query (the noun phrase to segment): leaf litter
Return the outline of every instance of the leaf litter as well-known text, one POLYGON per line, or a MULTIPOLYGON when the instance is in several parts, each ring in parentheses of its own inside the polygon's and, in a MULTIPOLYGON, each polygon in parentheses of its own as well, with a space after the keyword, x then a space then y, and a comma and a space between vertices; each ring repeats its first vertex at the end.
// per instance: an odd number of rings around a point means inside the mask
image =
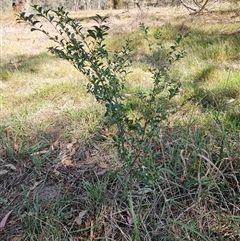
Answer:
MULTIPOLYGON (((2 218, 1 226, 4 227, 4 235, 10 240, 17 240, 22 238, 24 234, 23 226, 23 221, 29 213, 34 214, 34 206, 38 204, 41 210, 45 210, 49 204, 61 199, 66 195, 77 193, 79 200, 85 200, 84 190, 82 187, 82 179, 94 182, 94 175, 100 177, 106 172, 110 158, 108 156, 107 149, 101 147, 96 149, 93 145, 87 145, 81 140, 74 140, 70 143, 65 144, 58 139, 48 146, 28 155, 22 163, 14 161, 11 164, 7 156, 3 156, 3 161, 0 165, 0 173, 4 170, 1 177, 2 181, 0 184, 0 204, 5 203, 3 210, 7 212, 9 207, 18 212, 20 216, 14 216, 10 223, 6 226, 7 219, 11 213, 2 217, 3 213, 0 214, 0 218, 2 218), (42 167, 37 168, 32 161, 33 158, 44 158, 47 152, 47 163, 42 167), (29 200, 29 209, 26 213, 26 199, 29 200), (37 176, 34 170, 37 170, 37 176)), ((68 225, 77 225, 83 228, 90 226, 92 234, 92 240, 97 233, 92 230, 95 223, 95 217, 88 215, 88 210, 84 209, 79 211, 78 204, 73 210, 73 214, 69 215, 68 225)), ((19 153, 16 149, 16 160, 18 157, 19 153)))
POLYGON ((13 211, 9 211, 4 217, 1 221, 0 224, 0 231, 1 233, 6 225, 7 221, 9 217, 12 212, 13 211))

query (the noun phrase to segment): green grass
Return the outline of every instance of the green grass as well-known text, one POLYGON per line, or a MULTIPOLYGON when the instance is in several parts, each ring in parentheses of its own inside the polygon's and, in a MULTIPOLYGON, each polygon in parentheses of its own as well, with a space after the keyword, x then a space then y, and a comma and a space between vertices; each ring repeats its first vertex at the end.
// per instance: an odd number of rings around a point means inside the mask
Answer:
MULTIPOLYGON (((3 19, 9 28, 8 41, 4 40, 1 68, 0 102, 1 108, 0 135, 0 169, 8 172, 0 175, 0 221, 9 210, 13 210, 1 235, 3 240, 156 240, 199 240, 224 241, 239 240, 240 236, 239 204, 240 178, 240 113, 240 54, 238 18, 230 18, 226 12, 215 12, 194 16, 184 15, 173 17, 165 25, 150 27, 150 35, 154 36, 159 29, 162 34, 164 44, 168 45, 179 34, 190 33, 180 46, 186 53, 185 57, 173 65, 170 74, 181 89, 179 96, 174 99, 179 109, 164 124, 156 143, 152 143, 155 151, 161 174, 158 182, 147 186, 142 182, 121 175, 121 164, 111 139, 114 130, 109 129, 107 121, 104 117, 104 107, 85 91, 87 80, 65 61, 55 58, 45 51, 50 43, 40 34, 27 32, 24 25, 13 25, 14 21, 3 19), (76 222, 78 216, 81 220, 76 222)), ((132 32, 110 34, 106 42, 110 52, 120 48, 128 38, 132 39, 132 46, 136 47, 133 53, 133 65, 127 79, 127 92, 131 97, 140 90, 148 91, 152 87, 151 76, 147 70, 149 65, 146 61, 149 52, 140 32, 135 28, 132 32)), ((145 24, 159 18, 158 13, 145 13, 145 24)), ((91 13, 77 13, 72 16, 86 18, 84 24, 89 24, 91 13)), ((132 24, 139 16, 121 15, 120 21, 130 19, 132 24)))

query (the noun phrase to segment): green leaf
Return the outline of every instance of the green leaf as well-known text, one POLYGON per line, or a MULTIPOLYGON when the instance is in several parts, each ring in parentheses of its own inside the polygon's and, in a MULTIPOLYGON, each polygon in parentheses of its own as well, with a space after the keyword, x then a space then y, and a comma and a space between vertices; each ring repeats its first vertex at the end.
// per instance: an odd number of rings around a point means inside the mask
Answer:
POLYGON ((96 37, 95 30, 93 30, 89 29, 88 31, 87 29, 88 35, 89 36, 96 40, 96 37))
POLYGON ((53 15, 49 17, 49 22, 51 23, 53 21, 54 17, 53 15))

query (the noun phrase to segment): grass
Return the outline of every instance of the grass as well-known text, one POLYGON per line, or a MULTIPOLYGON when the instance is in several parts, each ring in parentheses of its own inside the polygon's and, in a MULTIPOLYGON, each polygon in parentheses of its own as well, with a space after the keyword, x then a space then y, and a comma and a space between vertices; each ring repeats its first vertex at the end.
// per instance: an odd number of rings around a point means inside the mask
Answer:
MULTIPOLYGON (((8 33, 3 40, 1 70, 1 80, 0 165, 0 171, 5 170, 5 174, 0 174, 0 221, 9 210, 14 210, 0 235, 2 240, 170 240, 211 240, 216 241, 240 240, 240 219, 240 195, 240 131, 239 127, 240 119, 240 93, 239 36, 237 23, 239 16, 232 18, 232 12, 215 12, 193 17, 176 10, 171 18, 165 16, 169 11, 145 12, 145 24, 157 21, 159 12, 166 22, 160 26, 152 26, 150 33, 154 35, 157 30, 161 30, 166 44, 179 33, 190 33, 180 47, 187 52, 185 58, 175 64, 171 70, 171 75, 179 85, 181 91, 176 103, 179 107, 177 113, 171 116, 161 131, 158 142, 154 144, 161 175, 157 183, 147 186, 136 180, 123 180, 119 168, 121 164, 111 140, 112 132, 103 116, 104 107, 86 93, 86 79, 67 63, 50 55, 45 49, 50 44, 43 36, 34 32, 31 35, 27 26, 15 24, 13 17, 8 13, 2 18, 4 31, 8 33)), ((127 81, 130 96, 142 88, 147 91, 151 85, 144 56, 148 54, 145 43, 140 37, 137 24, 133 25, 133 31, 123 32, 119 26, 139 20, 139 15, 124 15, 109 24, 116 24, 106 43, 112 51, 119 48, 126 38, 130 38, 137 47, 133 53, 134 63, 127 81)), ((89 13, 76 14, 76 17, 86 18, 83 24, 90 25, 89 13)), ((113 19, 114 11, 109 16, 113 19)))

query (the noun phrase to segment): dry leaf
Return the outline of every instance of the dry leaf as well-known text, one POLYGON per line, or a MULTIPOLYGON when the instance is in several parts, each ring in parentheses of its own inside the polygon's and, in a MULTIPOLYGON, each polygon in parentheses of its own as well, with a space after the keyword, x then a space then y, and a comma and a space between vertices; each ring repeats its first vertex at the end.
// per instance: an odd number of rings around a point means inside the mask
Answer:
POLYGON ((108 165, 106 162, 99 162, 98 165, 101 169, 107 169, 108 165))
POLYGON ((10 169, 15 171, 16 169, 16 167, 12 164, 8 164, 4 166, 9 168, 10 168, 10 169))
POLYGON ((31 156, 38 155, 40 155, 45 154, 49 152, 49 149, 43 149, 45 150, 38 151, 31 154, 31 156))
POLYGON ((90 155, 89 151, 86 151, 85 154, 86 158, 86 162, 89 162, 90 160, 90 155))
POLYGON ((59 138, 53 143, 52 144, 50 148, 51 151, 54 151, 59 145, 59 139, 61 138, 59 138))
POLYGON ((7 220, 9 216, 12 212, 13 211, 9 211, 5 216, 0 223, 0 232, 3 230, 6 224, 7 220))
POLYGON ((184 184, 185 180, 185 175, 181 175, 180 182, 182 184, 184 184))
POLYGON ((53 172, 56 176, 59 176, 61 174, 58 170, 54 169, 53 172))
POLYGON ((103 170, 95 174, 98 176, 99 176, 103 175, 106 171, 107 170, 103 170))
POLYGON ((75 218, 75 222, 79 225, 83 224, 82 223, 82 220, 85 215, 88 211, 89 210, 84 210, 80 212, 78 216, 78 217, 75 218))
POLYGON ((72 156, 76 153, 76 148, 72 148, 69 155, 72 156))
POLYGON ((17 235, 10 240, 12 241, 20 241, 22 236, 23 235, 19 234, 17 235))
POLYGON ((228 105, 229 104, 234 102, 236 100, 232 98, 228 100, 227 101, 228 105))
POLYGON ((63 158, 60 162, 56 164, 55 169, 56 171, 59 167, 63 166, 68 167, 72 167, 77 165, 73 162, 73 161, 69 159, 65 159, 65 157, 63 157, 63 158))
POLYGON ((72 143, 68 143, 66 146, 66 148, 70 150, 73 146, 73 144, 72 143))
POLYGON ((131 214, 128 209, 127 211, 126 209, 127 215, 128 213, 127 220, 129 225, 132 225, 133 223, 133 219, 131 214))
POLYGON ((8 171, 6 170, 0 170, 0 175, 3 175, 8 173, 8 171))
POLYGON ((75 166, 75 165, 72 160, 68 159, 64 159, 66 160, 62 160, 62 164, 67 167, 71 167, 75 166))
POLYGON ((35 182, 33 186, 31 187, 30 188, 31 191, 35 189, 39 184, 43 182, 43 180, 42 180, 38 182, 35 182))

